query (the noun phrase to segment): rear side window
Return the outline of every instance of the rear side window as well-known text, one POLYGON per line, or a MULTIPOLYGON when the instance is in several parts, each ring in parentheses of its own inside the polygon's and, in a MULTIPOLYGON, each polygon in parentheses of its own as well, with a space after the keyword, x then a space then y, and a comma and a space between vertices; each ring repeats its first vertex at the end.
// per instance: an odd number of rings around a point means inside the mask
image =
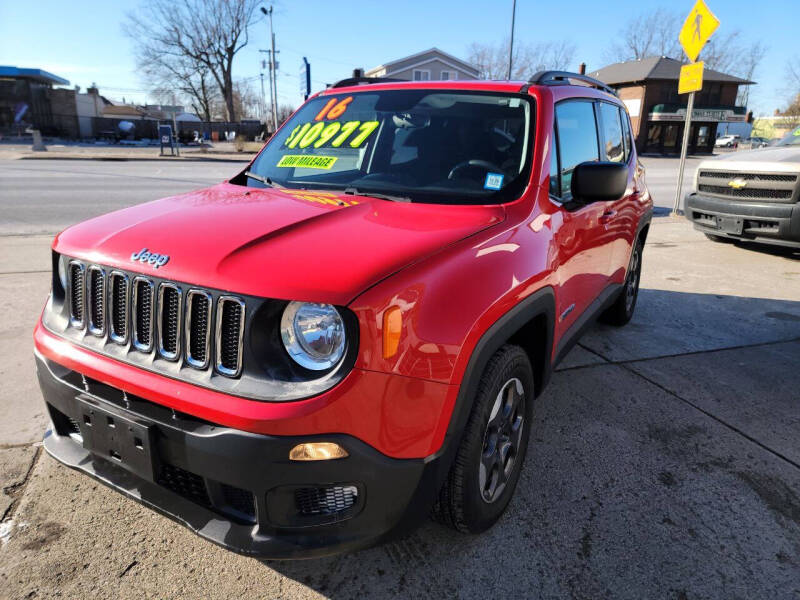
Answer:
POLYGON ((600 119, 602 131, 602 160, 614 162, 625 162, 625 154, 623 140, 623 131, 620 116, 620 112, 617 106, 604 102, 600 102, 598 106, 600 114, 600 119))
POLYGON ((560 182, 561 196, 566 200, 571 199, 571 183, 572 173, 575 167, 582 162, 598 160, 598 140, 594 106, 592 102, 582 101, 569 101, 560 103, 556 107, 556 118, 558 133, 560 164, 560 182))
POLYGON ((623 140, 625 155, 625 162, 627 163, 630 157, 632 147, 631 132, 628 114, 622 107, 619 109, 623 130, 623 140))

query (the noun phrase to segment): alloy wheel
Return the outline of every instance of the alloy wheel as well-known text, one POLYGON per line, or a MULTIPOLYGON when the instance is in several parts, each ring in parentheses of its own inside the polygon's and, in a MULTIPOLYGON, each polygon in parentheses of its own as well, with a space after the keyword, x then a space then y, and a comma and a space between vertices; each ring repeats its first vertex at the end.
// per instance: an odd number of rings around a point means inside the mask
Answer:
POLYGON ((488 503, 492 503, 500 497, 513 471, 519 452, 524 428, 525 396, 523 385, 518 378, 512 378, 503 385, 497 395, 490 414, 484 435, 479 471, 479 482, 481 498, 488 503))

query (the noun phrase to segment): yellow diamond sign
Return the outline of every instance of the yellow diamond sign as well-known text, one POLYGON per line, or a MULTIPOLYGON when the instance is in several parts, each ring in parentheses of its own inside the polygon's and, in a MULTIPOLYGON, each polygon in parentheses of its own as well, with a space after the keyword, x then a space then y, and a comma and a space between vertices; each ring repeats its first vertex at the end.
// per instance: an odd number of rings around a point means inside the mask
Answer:
POLYGON ((692 63, 681 66, 678 93, 681 94, 698 91, 702 90, 703 80, 704 61, 692 63))
POLYGON ((695 61, 703 47, 708 40, 719 26, 720 22, 708 8, 703 0, 698 0, 689 14, 679 34, 679 40, 686 54, 691 61, 695 61))

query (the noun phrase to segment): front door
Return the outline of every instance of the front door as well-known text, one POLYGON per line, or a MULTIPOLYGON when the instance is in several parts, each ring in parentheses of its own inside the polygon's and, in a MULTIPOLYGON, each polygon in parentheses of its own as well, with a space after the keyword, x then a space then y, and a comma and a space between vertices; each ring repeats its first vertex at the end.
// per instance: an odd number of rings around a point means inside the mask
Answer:
POLYGON ((556 313, 557 329, 560 334, 573 325, 607 286, 611 260, 612 247, 611 240, 603 224, 609 203, 599 202, 582 205, 573 201, 571 194, 572 172, 578 164, 588 161, 597 161, 600 157, 600 147, 595 109, 595 102, 586 99, 562 101, 556 105, 556 125, 559 163, 558 168, 551 169, 551 178, 558 178, 551 188, 551 196, 562 203, 563 226, 559 228, 556 241, 559 246, 560 264, 558 271, 558 287, 556 313))

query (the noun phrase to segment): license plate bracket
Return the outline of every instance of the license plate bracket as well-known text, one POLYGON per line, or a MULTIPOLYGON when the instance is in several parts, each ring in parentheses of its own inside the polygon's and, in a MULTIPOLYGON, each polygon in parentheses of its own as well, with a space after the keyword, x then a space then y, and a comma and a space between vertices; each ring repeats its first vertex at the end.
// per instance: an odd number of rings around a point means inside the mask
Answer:
POLYGON ((149 481, 154 481, 155 466, 154 437, 154 428, 150 425, 142 423, 115 410, 108 409, 78 397, 77 402, 79 414, 77 418, 83 441, 84 448, 92 453, 149 481))
POLYGON ((741 235, 743 231, 744 220, 740 217, 731 217, 717 216, 717 226, 720 231, 731 234, 741 235))

